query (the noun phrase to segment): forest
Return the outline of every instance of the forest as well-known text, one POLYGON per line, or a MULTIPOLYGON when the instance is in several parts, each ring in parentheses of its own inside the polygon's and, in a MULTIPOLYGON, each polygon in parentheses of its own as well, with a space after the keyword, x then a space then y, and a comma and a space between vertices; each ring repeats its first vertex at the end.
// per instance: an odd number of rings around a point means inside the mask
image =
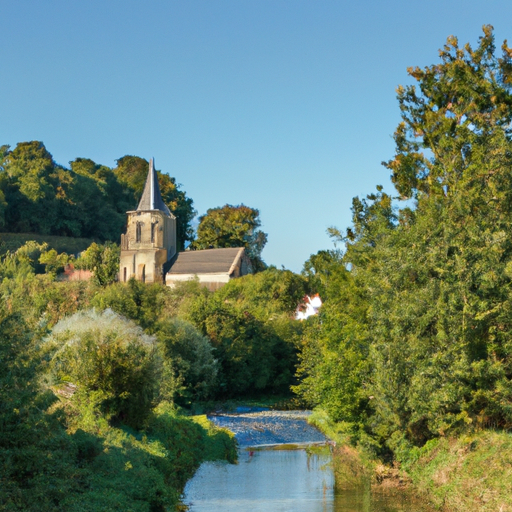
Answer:
MULTIPOLYGON (((202 459, 233 458, 235 447, 230 436, 186 415, 216 401, 274 396, 327 415, 330 429, 346 442, 389 464, 399 464, 414 477, 425 456, 431 461, 445 444, 467 454, 490 441, 500 446, 496 478, 502 487, 510 470, 512 412, 512 51, 505 42, 498 52, 491 27, 485 26, 477 47, 460 46, 455 37, 449 37, 435 65, 407 70, 416 84, 397 88, 401 120, 394 134, 396 154, 383 164, 390 174, 397 194, 387 194, 381 186, 352 204, 353 222, 347 229, 329 228, 335 248, 311 255, 300 274, 261 264, 256 274, 235 279, 213 294, 192 281, 172 289, 157 284, 115 283, 116 239, 122 229, 126 210, 136 207, 148 164, 138 157, 122 157, 114 170, 77 158, 69 170, 56 164, 42 143, 21 143, 12 151, 4 146, 0 169, 1 229, 11 232, 93 238, 97 240, 74 263, 94 270, 94 279, 87 282, 59 282, 59 270, 73 257, 34 240, 5 251, 0 262, 0 400, 0 500, 7 510, 166 510, 177 502, 181 487, 202 459), (319 293, 324 302, 319 315, 302 322, 294 320, 295 308, 307 293, 319 293), (86 213, 93 202, 108 222, 100 226, 86 213)), ((170 177, 162 174, 164 199, 181 218, 180 241, 194 243, 190 222, 195 214, 191 202, 170 177)), ((257 249, 267 240, 256 220, 248 232, 257 249)), ((504 489, 496 502, 511 508, 511 493, 504 489)), ((208 244, 232 243, 224 232, 222 242, 208 239, 208 244)))

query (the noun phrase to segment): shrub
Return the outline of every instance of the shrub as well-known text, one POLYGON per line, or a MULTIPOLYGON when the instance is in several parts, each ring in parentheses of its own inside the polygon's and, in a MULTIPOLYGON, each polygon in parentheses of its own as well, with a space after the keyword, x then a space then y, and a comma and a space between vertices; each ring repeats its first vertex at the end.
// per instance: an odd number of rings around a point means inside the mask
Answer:
POLYGON ((93 392, 101 405, 101 410, 110 419, 119 420, 136 427, 142 424, 155 403, 161 371, 161 362, 154 338, 143 333, 142 329, 133 322, 124 318, 110 310, 106 310, 100 313, 95 310, 87 310, 73 315, 58 322, 46 342, 45 347, 51 357, 49 364, 50 373, 55 382, 69 382, 75 384, 82 392, 89 393, 93 392))
POLYGON ((217 381, 218 363, 213 354, 213 349, 207 337, 202 335, 199 330, 190 323, 182 319, 172 318, 160 322, 157 326, 157 337, 161 345, 164 356, 164 365, 172 366, 181 386, 178 392, 178 399, 204 400, 209 398, 213 392, 217 381))

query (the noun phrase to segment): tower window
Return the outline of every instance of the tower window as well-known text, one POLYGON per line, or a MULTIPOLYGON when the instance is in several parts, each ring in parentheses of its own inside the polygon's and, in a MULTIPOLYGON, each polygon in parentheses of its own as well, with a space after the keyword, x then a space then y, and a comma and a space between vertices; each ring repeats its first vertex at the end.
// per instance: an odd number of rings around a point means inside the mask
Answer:
POLYGON ((136 225, 136 241, 137 243, 141 242, 142 222, 137 222, 136 225))
POLYGON ((156 226, 155 223, 152 223, 151 226, 151 243, 155 243, 155 230, 156 226))

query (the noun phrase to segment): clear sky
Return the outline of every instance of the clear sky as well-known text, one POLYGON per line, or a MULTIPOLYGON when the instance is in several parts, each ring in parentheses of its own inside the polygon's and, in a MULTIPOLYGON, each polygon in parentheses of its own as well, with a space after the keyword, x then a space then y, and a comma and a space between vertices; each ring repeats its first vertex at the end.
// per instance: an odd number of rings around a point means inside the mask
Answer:
POLYGON ((300 271, 305 260, 319 250, 333 247, 325 228, 334 225, 343 229, 350 224, 351 197, 372 192, 378 183, 392 193, 388 171, 379 163, 394 156, 392 135, 400 117, 395 93, 396 85, 410 83, 405 68, 438 63, 438 50, 451 33, 462 42, 477 43, 483 24, 493 24, 498 48, 506 37, 512 40, 512 1, 497 0, 431 0, 427 1, 239 0, 0 0, 2 23, 0 42, 2 61, 0 65, 0 145, 41 139, 57 162, 64 165, 78 157, 86 157, 106 166, 115 167, 115 160, 127 154, 155 159, 156 167, 176 178, 201 215, 210 207, 241 203, 260 209, 261 224, 269 239, 262 256, 267 263, 300 271))

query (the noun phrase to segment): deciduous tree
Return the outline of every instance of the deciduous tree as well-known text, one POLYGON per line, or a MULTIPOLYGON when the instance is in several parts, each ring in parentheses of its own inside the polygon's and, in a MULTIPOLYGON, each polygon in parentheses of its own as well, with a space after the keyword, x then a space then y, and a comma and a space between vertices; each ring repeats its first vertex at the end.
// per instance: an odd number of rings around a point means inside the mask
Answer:
POLYGON ((200 217, 196 240, 192 243, 192 247, 197 249, 239 247, 245 247, 250 258, 257 270, 261 270, 265 266, 261 258, 261 253, 267 241, 267 234, 258 229, 261 225, 259 217, 259 210, 243 205, 234 206, 227 204, 222 207, 208 209, 206 214, 200 217))

